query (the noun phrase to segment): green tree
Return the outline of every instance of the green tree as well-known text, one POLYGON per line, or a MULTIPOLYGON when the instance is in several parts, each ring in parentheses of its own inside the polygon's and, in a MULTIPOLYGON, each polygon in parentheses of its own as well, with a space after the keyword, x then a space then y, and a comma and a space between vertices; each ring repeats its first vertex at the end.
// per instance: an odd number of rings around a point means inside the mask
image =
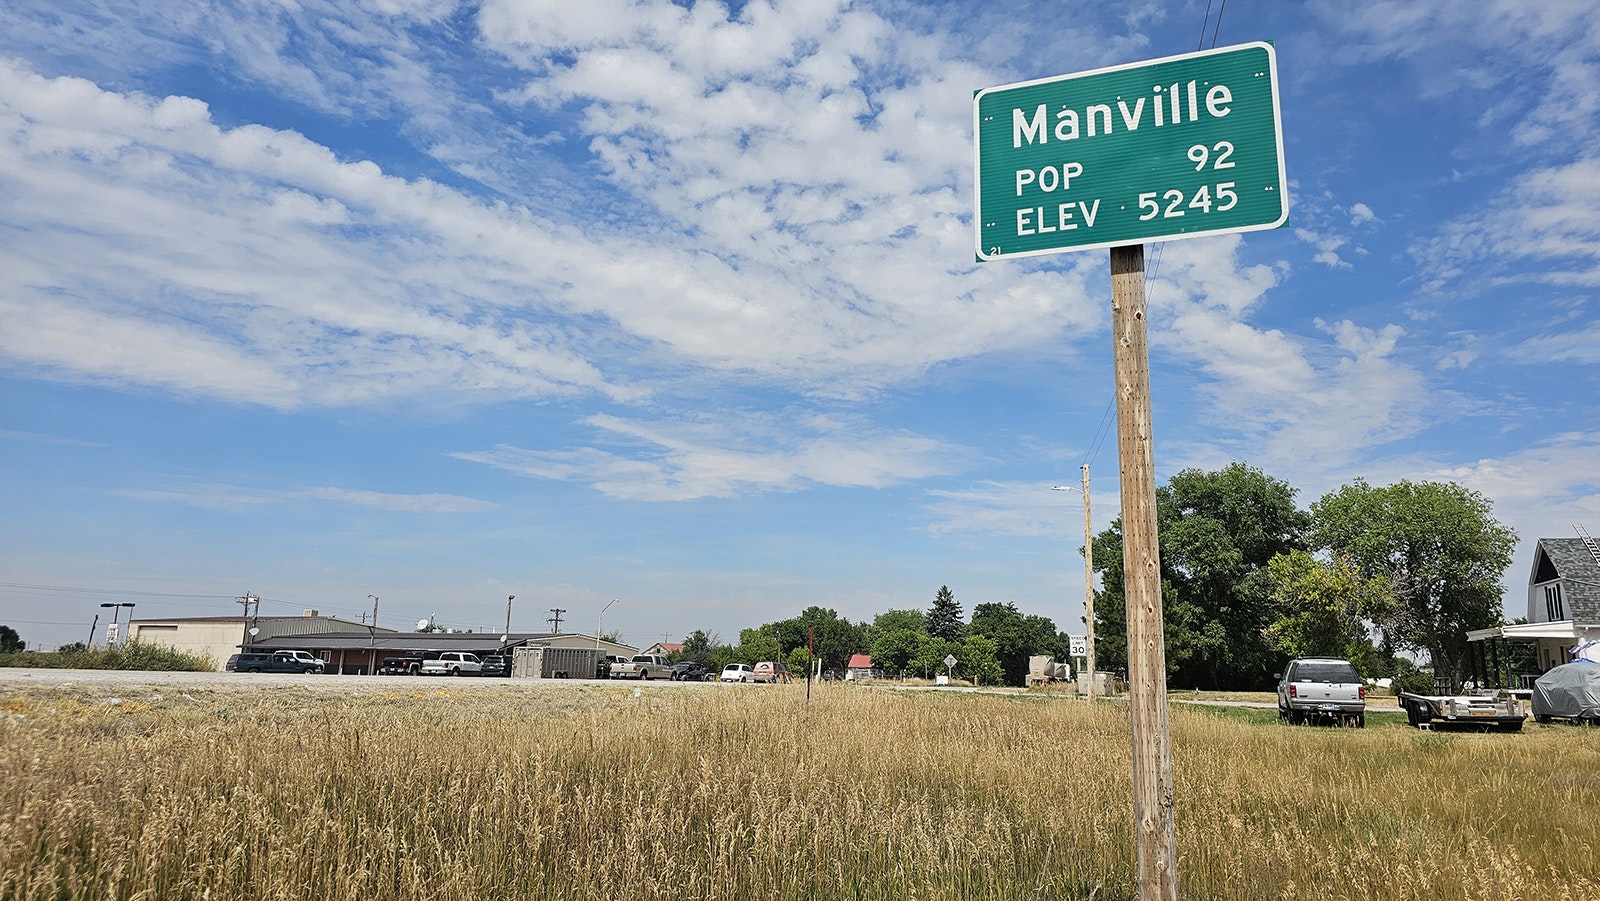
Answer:
MULTIPOLYGON (((815 634, 815 655, 822 659, 826 667, 842 667, 852 653, 867 651, 861 640, 861 628, 840 616, 832 609, 814 605, 805 609, 798 617, 769 624, 762 627, 777 638, 784 654, 807 646, 808 635, 815 634)), ((761 659, 780 659, 773 657, 761 659)))
POLYGON ((1019 686, 1024 685, 1028 669, 1028 658, 1036 654, 1063 655, 1068 648, 1050 619, 1034 615, 1024 615, 1011 603, 984 603, 974 607, 971 623, 968 628, 968 635, 981 635, 991 640, 996 646, 995 656, 1002 670, 1004 684, 1019 686))
POLYGON ((739 661, 753 664, 763 661, 774 661, 783 659, 783 650, 777 637, 766 627, 755 629, 741 629, 740 634, 740 643, 736 655, 739 661))
POLYGON ((1500 578, 1510 564, 1517 536, 1492 516, 1492 503, 1483 495, 1452 483, 1403 481, 1377 489, 1359 479, 1312 504, 1315 546, 1350 558, 1366 577, 1385 580, 1397 600, 1378 628, 1392 649, 1423 651, 1429 655, 1434 675, 1458 686, 1464 676, 1468 650, 1466 632, 1502 624, 1500 578))
POLYGON ((951 642, 923 634, 919 639, 917 652, 908 664, 909 669, 918 673, 924 678, 931 678, 936 675, 946 672, 945 658, 959 649, 959 643, 951 642))
POLYGON ((708 659, 712 649, 721 643, 720 637, 715 633, 697 629, 685 637, 682 650, 673 661, 688 660, 705 663, 708 659))
MULTIPOLYGON (((1237 462, 1217 471, 1183 470, 1157 491, 1164 631, 1169 682, 1201 688, 1260 689, 1271 685, 1271 674, 1283 658, 1262 633, 1275 616, 1266 570, 1273 556, 1301 547, 1311 518, 1294 505, 1295 489, 1253 467, 1237 462)), ((1103 590, 1096 594, 1097 659, 1126 670, 1126 610, 1121 519, 1095 538, 1095 567, 1102 575, 1103 590)))
POLYGON ((1272 598, 1278 610, 1278 618, 1266 629, 1269 642, 1281 653, 1289 657, 1332 656, 1368 664, 1357 668, 1371 676, 1375 653, 1367 623, 1385 620, 1394 601, 1385 581, 1363 576, 1352 562, 1342 556, 1324 561, 1298 549, 1274 557, 1269 563, 1268 574, 1272 598))
POLYGON ((952 652, 958 661, 955 671, 955 678, 969 680, 975 685, 996 686, 1004 683, 1004 674, 996 655, 996 645, 992 640, 981 635, 969 635, 955 644, 952 652))
POLYGON ((965 633, 963 625, 963 609, 948 586, 941 586, 926 617, 926 630, 929 635, 950 641, 959 641, 965 633))
POLYGON ((870 652, 874 665, 882 669, 886 676, 898 676, 907 669, 910 662, 916 655, 923 635, 908 629, 897 629, 881 635, 872 647, 870 652))
POLYGON ((26 642, 21 639, 19 633, 7 625, 0 625, 0 653, 17 653, 25 650, 26 642))
POLYGON ((786 666, 797 680, 808 678, 810 670, 811 657, 806 647, 800 645, 789 652, 784 661, 786 666))

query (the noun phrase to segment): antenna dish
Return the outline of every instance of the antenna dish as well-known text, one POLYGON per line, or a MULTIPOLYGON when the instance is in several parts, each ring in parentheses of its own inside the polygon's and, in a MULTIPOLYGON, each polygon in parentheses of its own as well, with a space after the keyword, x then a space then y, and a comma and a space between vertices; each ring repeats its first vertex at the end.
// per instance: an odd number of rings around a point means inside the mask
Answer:
POLYGON ((425 618, 423 619, 419 619, 416 623, 416 629, 419 631, 428 627, 430 621, 425 618))
POLYGON ((251 636, 255 636, 260 633, 260 629, 257 627, 253 627, 248 630, 251 636))

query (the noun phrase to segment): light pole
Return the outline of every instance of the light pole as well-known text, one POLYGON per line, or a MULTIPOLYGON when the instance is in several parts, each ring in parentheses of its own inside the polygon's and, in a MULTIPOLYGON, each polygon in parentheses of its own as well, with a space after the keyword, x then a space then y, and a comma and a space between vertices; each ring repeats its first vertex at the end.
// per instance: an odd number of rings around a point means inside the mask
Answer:
MULTIPOLYGON (((1085 603, 1086 645, 1086 667, 1088 671, 1088 700, 1092 702, 1096 696, 1095 619, 1094 609, 1092 531, 1090 491, 1090 467, 1086 462, 1082 467, 1082 492, 1084 512, 1085 603)), ((1076 489, 1069 486, 1052 486, 1052 490, 1071 491, 1076 489)))
POLYGON ((613 605, 618 603, 619 599, 613 599, 602 608, 597 616, 597 623, 595 639, 595 648, 598 650, 600 646, 600 639, 601 625, 604 613, 613 605))
POLYGON ((508 594, 505 629, 502 638, 502 645, 509 641, 512 607, 512 602, 515 596, 508 594))

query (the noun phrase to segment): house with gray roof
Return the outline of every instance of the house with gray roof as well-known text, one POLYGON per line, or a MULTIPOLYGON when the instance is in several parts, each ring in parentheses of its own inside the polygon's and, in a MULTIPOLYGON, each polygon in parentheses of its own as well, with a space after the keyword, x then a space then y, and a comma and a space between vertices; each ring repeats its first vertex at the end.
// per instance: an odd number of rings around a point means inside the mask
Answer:
POLYGON ((1479 673, 1495 673, 1495 659, 1504 659, 1505 646, 1510 643, 1533 643, 1536 663, 1542 672, 1580 657, 1600 662, 1600 545, 1581 528, 1578 538, 1541 538, 1536 545, 1529 581, 1526 622, 1468 632, 1468 641, 1475 644, 1480 664, 1479 673))

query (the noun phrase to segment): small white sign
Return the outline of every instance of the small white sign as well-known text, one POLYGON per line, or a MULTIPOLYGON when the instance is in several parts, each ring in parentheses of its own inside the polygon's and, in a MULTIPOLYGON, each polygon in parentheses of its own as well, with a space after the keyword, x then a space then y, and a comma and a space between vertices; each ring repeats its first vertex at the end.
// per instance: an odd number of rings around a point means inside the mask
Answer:
POLYGON ((1069 636, 1069 644, 1070 656, 1079 657, 1083 657, 1087 655, 1087 635, 1074 634, 1069 636))
POLYGON ((944 662, 947 668, 952 668, 957 663, 957 659, 952 655, 947 655, 944 662))

